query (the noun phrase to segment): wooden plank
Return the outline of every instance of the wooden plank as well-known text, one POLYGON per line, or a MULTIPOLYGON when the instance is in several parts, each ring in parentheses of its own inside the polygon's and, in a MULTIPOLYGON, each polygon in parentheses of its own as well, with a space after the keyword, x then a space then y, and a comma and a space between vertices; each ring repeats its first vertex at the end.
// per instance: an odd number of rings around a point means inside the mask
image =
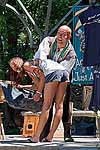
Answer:
POLYGON ((83 117, 81 116, 86 117, 96 117, 97 116, 95 112, 93 111, 86 111, 82 110, 78 110, 76 111, 72 111, 72 116, 75 117, 83 117))

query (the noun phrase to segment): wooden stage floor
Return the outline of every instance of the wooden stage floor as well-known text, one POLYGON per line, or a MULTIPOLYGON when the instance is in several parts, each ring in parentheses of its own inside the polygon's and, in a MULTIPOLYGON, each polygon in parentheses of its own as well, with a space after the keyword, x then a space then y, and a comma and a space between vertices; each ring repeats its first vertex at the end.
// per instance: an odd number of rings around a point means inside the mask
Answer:
POLYGON ((28 138, 24 138, 20 135, 7 135, 5 140, 1 140, 0 143, 0 150, 100 150, 100 139, 96 138, 97 137, 87 136, 73 136, 74 140, 74 142, 69 142, 65 143, 63 140, 63 138, 54 138, 53 142, 48 142, 34 143, 30 143, 28 140, 28 138))

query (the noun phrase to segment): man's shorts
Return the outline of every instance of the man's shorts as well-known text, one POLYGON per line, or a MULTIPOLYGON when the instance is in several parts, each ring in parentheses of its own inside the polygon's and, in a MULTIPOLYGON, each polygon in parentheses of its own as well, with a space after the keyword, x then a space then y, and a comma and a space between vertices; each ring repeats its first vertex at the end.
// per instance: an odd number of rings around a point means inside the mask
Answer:
POLYGON ((69 82, 69 75, 68 71, 64 70, 57 70, 51 73, 46 76, 45 83, 56 81, 61 82, 69 82))

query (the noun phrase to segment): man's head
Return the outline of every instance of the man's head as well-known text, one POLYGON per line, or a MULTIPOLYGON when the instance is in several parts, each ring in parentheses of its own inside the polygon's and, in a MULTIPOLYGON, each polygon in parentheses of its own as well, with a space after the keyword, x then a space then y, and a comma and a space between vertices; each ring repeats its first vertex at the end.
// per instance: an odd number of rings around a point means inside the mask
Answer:
POLYGON ((71 32, 72 32, 70 28, 71 27, 69 27, 66 25, 61 25, 63 26, 59 27, 57 34, 57 44, 59 48, 61 48, 65 47, 65 44, 66 46, 67 41, 71 39, 71 32))

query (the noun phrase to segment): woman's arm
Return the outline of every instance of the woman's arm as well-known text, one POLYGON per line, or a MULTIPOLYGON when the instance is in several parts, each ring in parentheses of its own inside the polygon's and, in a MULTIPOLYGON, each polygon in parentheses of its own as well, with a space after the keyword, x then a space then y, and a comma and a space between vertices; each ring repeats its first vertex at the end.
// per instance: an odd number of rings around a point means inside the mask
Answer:
POLYGON ((37 90, 35 96, 34 94, 34 99, 35 101, 39 101, 42 94, 43 88, 44 88, 45 78, 43 71, 38 67, 36 66, 34 66, 28 62, 24 63, 24 68, 25 72, 27 72, 30 77, 31 77, 33 82, 34 82, 34 78, 37 77, 39 81, 38 84, 37 90))
MULTIPOLYGON (((29 62, 25 62, 23 68, 24 66, 25 73, 26 71, 31 78, 34 83, 34 79, 36 76, 39 80, 36 94, 34 95, 38 94, 36 95, 41 96, 44 86, 45 81, 45 77, 43 72, 39 67, 35 66, 34 66, 29 62)), ((40 99, 38 98, 39 99, 33 99, 37 101, 40 99)))
POLYGON ((44 86, 45 81, 45 77, 43 72, 40 68, 36 67, 38 68, 34 70, 34 71, 38 78, 39 82, 38 81, 38 86, 37 91, 41 93, 42 93, 44 86))
POLYGON ((45 79, 44 72, 43 74, 42 70, 39 69, 41 68, 36 67, 38 68, 34 70, 34 71, 37 76, 39 80, 37 90, 34 96, 33 97, 34 101, 39 101, 42 96, 42 92, 44 87, 45 79))
POLYGON ((17 83, 16 88, 23 89, 32 89, 32 85, 26 85, 18 84, 17 83))

